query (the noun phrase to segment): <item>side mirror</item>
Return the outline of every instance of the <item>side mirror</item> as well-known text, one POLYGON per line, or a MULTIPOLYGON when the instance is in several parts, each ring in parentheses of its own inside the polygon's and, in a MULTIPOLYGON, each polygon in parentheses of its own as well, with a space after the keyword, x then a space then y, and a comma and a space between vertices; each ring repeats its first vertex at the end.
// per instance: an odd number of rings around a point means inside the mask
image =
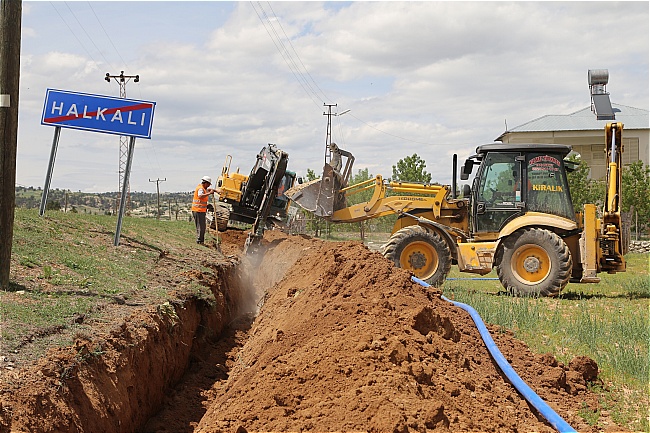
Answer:
POLYGON ((466 184, 464 184, 462 190, 463 198, 467 198, 470 197, 471 193, 471 189, 470 185, 466 184))
POLYGON ((297 183, 300 184, 304 183, 303 182, 303 178, 302 177, 298 177, 297 179, 297 183))
POLYGON ((471 159, 467 159, 464 164, 460 177, 461 180, 468 180, 473 168, 474 163, 471 159))

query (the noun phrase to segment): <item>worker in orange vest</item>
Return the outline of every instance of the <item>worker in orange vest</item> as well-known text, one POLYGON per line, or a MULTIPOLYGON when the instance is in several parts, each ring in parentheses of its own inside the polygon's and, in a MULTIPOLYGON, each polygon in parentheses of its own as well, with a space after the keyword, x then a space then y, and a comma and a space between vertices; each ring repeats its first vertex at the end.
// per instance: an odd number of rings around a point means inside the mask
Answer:
POLYGON ((195 188, 191 210, 196 225, 197 241, 196 239, 197 244, 204 244, 204 239, 206 228, 206 215, 209 196, 213 194, 220 194, 221 190, 218 188, 214 189, 210 187, 212 180, 209 176, 203 176, 200 184, 195 188))

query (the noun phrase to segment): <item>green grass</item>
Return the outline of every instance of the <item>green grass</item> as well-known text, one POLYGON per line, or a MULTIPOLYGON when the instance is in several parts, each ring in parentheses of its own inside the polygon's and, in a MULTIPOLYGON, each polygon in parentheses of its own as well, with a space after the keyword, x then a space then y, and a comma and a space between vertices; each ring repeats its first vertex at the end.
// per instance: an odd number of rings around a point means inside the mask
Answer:
POLYGON ((147 303, 164 302, 176 285, 168 276, 152 280, 151 274, 161 256, 176 248, 197 249, 193 224, 186 221, 157 221, 153 219, 124 218, 119 247, 113 245, 117 219, 113 216, 48 211, 43 218, 38 215, 38 210, 16 208, 9 291, 0 291, 0 317, 2 321, 0 347, 3 353, 20 351, 22 357, 39 356, 52 344, 67 344, 75 331, 84 332, 85 324, 75 324, 74 318, 82 315, 87 319, 99 320, 106 305, 130 301, 136 303, 145 296, 147 303), (66 337, 60 336, 62 328, 66 330, 66 337))
MULTIPOLYGON (((604 401, 616 421, 637 431, 648 431, 648 424, 650 364, 650 280, 648 265, 648 254, 628 254, 627 259, 627 272, 614 275, 600 274, 601 282, 597 284, 569 284, 558 298, 519 298, 507 296, 497 279, 485 280, 472 279, 472 274, 463 274, 453 269, 443 287, 443 293, 447 297, 470 305, 477 310, 485 322, 503 326, 515 332, 515 336, 524 341, 537 353, 551 353, 561 362, 568 364, 573 357, 580 355, 588 356, 598 363, 601 379, 610 386, 600 390, 604 401)), ((493 272, 485 276, 474 278, 495 278, 497 273, 493 272)), ((592 418, 584 418, 591 424, 595 422, 592 418)), ((598 416, 592 413, 588 417, 598 416)))
MULTIPOLYGON (((146 295, 151 303, 163 305, 177 282, 150 278, 158 259, 169 250, 181 249, 200 251, 194 242, 194 226, 187 221, 158 221, 154 219, 124 218, 120 247, 113 247, 113 240, 117 219, 113 216, 66 213, 50 210, 41 218, 36 210, 16 209, 10 290, 0 293, 0 315, 2 322, 0 347, 3 353, 19 348, 22 356, 41 356, 52 339, 60 338, 59 344, 69 344, 75 332, 86 333, 87 325, 74 323, 73 318, 82 314, 91 319, 102 315, 102 305, 113 303, 118 298, 130 300, 146 295), (68 331, 65 337, 55 333, 61 326, 68 331), (25 340, 34 336, 45 337, 34 339, 34 344, 24 344, 25 340)), ((569 284, 558 298, 515 298, 506 295, 494 272, 483 277, 491 280, 477 280, 478 276, 459 272, 454 267, 443 289, 445 296, 470 305, 477 310, 485 322, 506 327, 538 353, 551 353, 565 365, 576 355, 588 356, 598 363, 605 386, 593 389, 601 395, 603 408, 620 424, 636 431, 648 431, 650 343, 650 282, 648 254, 630 254, 626 257, 629 272, 614 275, 598 274, 603 280, 598 284, 569 284)), ((203 286, 189 284, 187 289, 210 303, 213 299, 203 286)), ((582 408, 583 417, 591 425, 598 425, 598 414, 582 408)), ((367 241, 380 242, 387 239, 387 234, 368 233, 367 241)), ((337 239, 359 240, 358 233, 335 233, 337 239)), ((194 260, 193 269, 200 269, 202 260, 194 260)))

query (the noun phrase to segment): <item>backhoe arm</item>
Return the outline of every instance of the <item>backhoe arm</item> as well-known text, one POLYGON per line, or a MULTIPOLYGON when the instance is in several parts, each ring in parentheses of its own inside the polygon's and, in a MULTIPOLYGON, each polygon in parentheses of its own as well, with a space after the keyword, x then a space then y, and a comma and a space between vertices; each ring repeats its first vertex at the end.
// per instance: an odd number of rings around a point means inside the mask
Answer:
POLYGON ((619 122, 611 122, 605 127, 606 139, 606 153, 608 164, 606 180, 606 192, 603 211, 603 219, 601 245, 602 252, 600 262, 602 270, 612 273, 625 271, 625 262, 623 258, 626 248, 623 241, 621 214, 622 184, 622 157, 623 149, 622 138, 623 124, 619 122))

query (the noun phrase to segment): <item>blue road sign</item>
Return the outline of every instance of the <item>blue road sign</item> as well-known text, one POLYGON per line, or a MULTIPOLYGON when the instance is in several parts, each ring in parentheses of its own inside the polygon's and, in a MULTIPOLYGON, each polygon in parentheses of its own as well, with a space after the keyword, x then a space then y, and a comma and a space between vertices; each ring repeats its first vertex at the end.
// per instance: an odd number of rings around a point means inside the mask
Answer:
POLYGON ((150 139, 154 112, 155 102, 143 101, 106 96, 89 94, 53 89, 47 89, 41 124, 83 130, 150 139))

